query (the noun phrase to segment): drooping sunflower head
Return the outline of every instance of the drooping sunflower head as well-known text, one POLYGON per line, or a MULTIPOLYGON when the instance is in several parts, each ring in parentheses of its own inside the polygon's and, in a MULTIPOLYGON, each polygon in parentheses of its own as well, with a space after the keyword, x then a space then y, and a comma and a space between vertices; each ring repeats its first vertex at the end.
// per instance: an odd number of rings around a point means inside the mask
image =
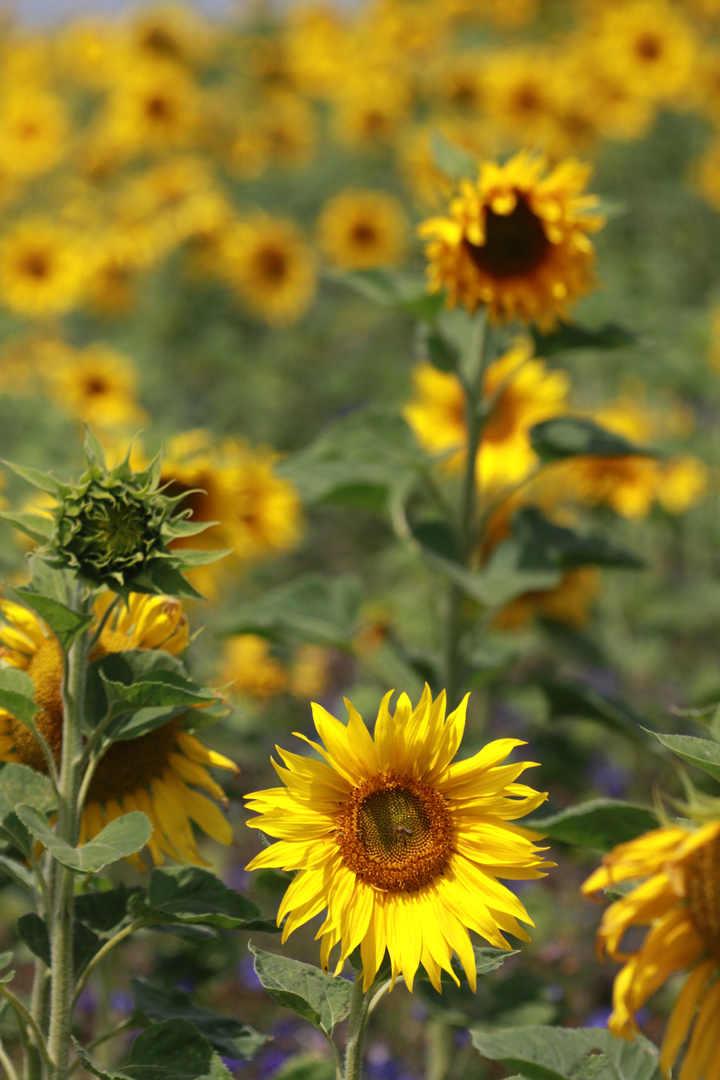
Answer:
POLYGON ((320 245, 331 263, 343 269, 362 269, 397 265, 402 257, 406 243, 407 221, 401 205, 393 196, 377 191, 347 190, 336 195, 326 203, 319 220, 320 245))
MULTIPOLYGON (((154 831, 148 845, 152 860, 159 866, 167 855, 175 860, 203 864, 190 822, 221 843, 232 843, 231 828, 216 803, 195 789, 200 788, 224 805, 224 792, 207 771, 208 766, 238 772, 231 760, 206 748, 192 732, 191 716, 179 717, 137 739, 114 743, 101 759, 91 781, 81 824, 80 842, 91 839, 110 821, 133 810, 142 810, 150 819, 154 831)), ((60 758, 63 737, 62 654, 58 642, 46 625, 32 612, 8 600, 1 601, 0 660, 5 665, 25 670, 33 680, 38 713, 35 723, 56 759, 60 758)), ((176 656, 186 649, 189 638, 188 620, 180 602, 170 597, 130 594, 126 608, 115 609, 103 629, 91 655, 91 661, 130 649, 162 650, 176 656)), ((40 746, 31 731, 5 710, 0 710, 0 761, 21 763, 45 774, 48 766, 40 746)), ((115 596, 107 592, 97 599, 94 610, 97 625, 115 596)), ((138 869, 145 868, 138 856, 131 860, 138 869)))
POLYGON ((605 911, 598 934, 598 951, 625 964, 615 979, 613 991, 613 1012, 607 1025, 615 1035, 631 1039, 638 1030, 636 1016, 650 996, 679 971, 690 970, 668 1023, 661 1053, 661 1068, 666 1075, 715 1078, 720 1070, 720 1046, 716 1037, 720 1014, 720 824, 716 819, 694 831, 685 824, 667 825, 614 848, 584 884, 583 893, 592 896, 626 882, 638 883, 605 911), (630 953, 624 941, 629 928, 648 927, 643 943, 630 953), (681 1072, 674 1072, 685 1045, 681 1072))
POLYGON ((463 305, 473 312, 481 303, 487 306, 493 321, 521 320, 547 327, 566 314, 570 304, 593 287, 594 249, 588 235, 602 226, 604 220, 594 211, 598 199, 582 194, 590 169, 571 159, 547 172, 543 160, 521 152, 501 166, 488 161, 481 166, 478 181, 461 180, 459 192, 450 203, 448 216, 428 219, 418 228, 421 236, 429 240, 426 250, 430 291, 447 290, 447 306, 463 305))
POLYGON ((298 871, 279 909, 278 922, 285 920, 284 937, 327 908, 327 916, 319 929, 322 966, 328 970, 330 952, 340 945, 336 974, 354 949, 360 946, 366 990, 371 985, 387 950, 394 979, 402 974, 410 989, 421 963, 438 991, 443 970, 458 982, 451 963, 454 952, 459 956, 470 984, 475 989, 476 968, 468 930, 474 930, 496 947, 509 948, 504 932, 528 940, 517 920, 531 922, 522 904, 498 879, 530 879, 542 876, 545 867, 535 833, 507 823, 539 806, 546 797, 516 780, 531 763, 501 764, 520 742, 509 738, 491 743, 472 758, 454 762, 463 734, 467 700, 446 718, 444 693, 433 701, 428 687, 415 710, 404 693, 392 714, 387 694, 381 705, 373 737, 350 702, 348 726, 313 704, 315 726, 324 746, 302 736, 323 760, 304 758, 277 748, 283 765, 272 762, 284 786, 248 795, 250 809, 259 812, 248 824, 279 840, 251 861, 249 868, 274 867, 298 871))

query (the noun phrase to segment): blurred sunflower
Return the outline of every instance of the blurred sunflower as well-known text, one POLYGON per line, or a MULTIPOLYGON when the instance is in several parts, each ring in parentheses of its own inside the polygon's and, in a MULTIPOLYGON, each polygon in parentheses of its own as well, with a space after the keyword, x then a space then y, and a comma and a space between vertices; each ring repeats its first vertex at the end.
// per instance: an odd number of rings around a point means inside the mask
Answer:
POLYGON ((132 307, 136 297, 138 281, 143 270, 147 269, 160 257, 161 249, 151 230, 146 227, 115 221, 110 227, 98 230, 88 245, 88 273, 84 293, 84 301, 104 314, 114 314, 132 307))
POLYGON ((296 94, 285 91, 276 91, 267 97, 257 116, 257 129, 265 145, 268 158, 285 167, 301 167, 308 164, 313 156, 317 142, 317 128, 314 111, 310 104, 296 94))
POLYGON ((625 883, 636 883, 604 913, 597 940, 598 950, 625 964, 613 983, 613 1012, 607 1025, 615 1035, 631 1039, 638 1030, 636 1015, 646 1002, 676 971, 691 969, 668 1021, 659 1063, 666 1076, 679 1075, 684 1080, 712 1079, 720 1074, 720 1045, 717 1035, 720 1013, 720 917, 718 906, 720 887, 720 823, 714 821, 694 831, 684 825, 667 825, 614 848, 604 859, 604 865, 593 873, 581 889, 591 897, 625 883), (649 926, 641 947, 629 952, 622 946, 627 930, 649 926), (676 1074, 675 1065, 686 1042, 682 1067, 676 1074))
POLYGON ((448 141, 468 151, 476 157, 486 156, 489 150, 487 126, 475 119, 463 118, 437 120, 439 121, 407 129, 397 143, 400 173, 419 205, 435 209, 445 204, 453 193, 454 187, 453 181, 439 169, 435 160, 434 149, 435 136, 437 131, 448 141))
POLYGON ((602 580, 597 567, 584 566, 565 571, 558 585, 551 589, 530 591, 515 598, 499 611, 492 621, 493 630, 512 631, 525 628, 538 617, 578 629, 586 625, 590 618, 592 606, 601 590, 602 580))
POLYGON ((409 117, 410 97, 407 85, 399 75, 380 71, 354 71, 347 77, 335 99, 334 126, 338 141, 353 148, 377 149, 394 141, 409 117))
POLYGON ((0 238, 0 301, 18 314, 35 316, 60 314, 73 308, 79 299, 85 276, 82 257, 76 236, 47 217, 23 217, 0 238))
POLYGON ((486 111, 491 124, 503 137, 513 142, 545 148, 552 132, 554 115, 557 107, 557 97, 555 92, 557 59, 539 48, 516 48, 491 52, 486 63, 486 111))
POLYGON ((59 97, 45 90, 25 86, 4 96, 0 108, 0 158, 4 168, 21 177, 30 177, 45 173, 58 164, 68 149, 69 124, 65 106, 59 97))
MULTIPOLYGON (((160 865, 166 857, 206 866, 199 853, 190 822, 194 822, 207 834, 224 845, 232 842, 232 829, 215 802, 195 790, 199 787, 224 804, 226 800, 221 788, 207 771, 207 765, 237 772, 236 766, 228 758, 208 749, 186 729, 192 718, 188 713, 139 738, 114 744, 103 756, 91 780, 81 823, 80 843, 93 838, 110 821, 133 810, 142 810, 150 820, 154 831, 147 845, 155 865, 160 865)), ((27 672, 35 683, 35 700, 40 710, 35 722, 57 760, 62 744, 63 711, 61 691, 63 659, 57 640, 37 615, 5 599, 0 605, 5 622, 0 628, 3 663, 27 672)), ((127 608, 118 608, 110 617, 93 652, 93 659, 130 649, 160 649, 177 656, 188 645, 188 622, 180 603, 172 598, 132 594, 127 608)), ((23 763, 42 773, 47 772, 47 762, 33 733, 4 710, 0 710, 0 760, 23 763)), ((96 601, 95 616, 98 621, 115 597, 107 592, 96 601)), ((139 854, 131 860, 138 869, 145 869, 139 854)))
POLYGON ((136 401, 137 377, 133 364, 129 358, 103 343, 94 343, 79 351, 66 349, 58 358, 58 362, 49 366, 46 377, 50 395, 61 407, 82 422, 103 429, 143 423, 147 417, 136 401))
POLYGON ((120 64, 125 58, 111 24, 107 20, 86 17, 73 19, 56 30, 55 49, 58 66, 63 76, 82 86, 97 90, 108 88, 118 76, 120 64))
POLYGON ((140 61, 161 63, 194 64, 207 58, 212 44, 213 35, 209 21, 200 17, 187 3, 165 2, 143 5, 143 9, 137 9, 132 18, 125 26, 124 44, 129 54, 129 63, 140 61))
POLYGON ((546 172, 544 160, 520 153, 500 166, 488 161, 481 166, 478 181, 461 180, 459 194, 450 202, 449 216, 427 219, 419 228, 420 235, 429 240, 426 249, 430 292, 446 289, 448 306, 464 305, 471 311, 485 303, 494 322, 519 318, 547 328, 566 315, 570 304, 593 287, 595 252, 588 235, 602 227, 604 219, 594 211, 599 201, 594 196, 582 195, 591 169, 571 159, 546 172))
MULTIPOLYGON (((532 471, 537 461, 529 436, 530 429, 541 421, 566 412, 570 386, 567 374, 557 371, 548 371, 543 360, 532 357, 532 345, 527 339, 519 339, 509 351, 489 366, 484 378, 483 395, 489 410, 483 429, 476 467, 478 481, 484 489, 496 490, 519 483, 532 471)), ((452 472, 463 468, 466 453, 467 433, 465 394, 459 379, 454 375, 441 372, 427 364, 422 364, 413 372, 417 396, 405 407, 404 416, 422 446, 433 455, 445 454, 444 467, 452 472)))
POLYGON ((223 522, 231 545, 241 561, 249 561, 264 556, 289 550, 298 543, 302 527, 302 511, 298 493, 290 482, 277 474, 275 466, 280 455, 266 448, 252 447, 238 440, 232 440, 223 445, 226 463, 221 482, 228 510, 223 522))
POLYGON ((111 143, 132 153, 138 150, 161 151, 188 143, 197 128, 200 106, 199 90, 185 71, 174 64, 149 63, 132 66, 113 87, 108 99, 106 113, 102 120, 102 125, 111 143))
POLYGON ((264 317, 272 325, 282 325, 294 322, 304 314, 313 299, 316 289, 315 257, 293 221, 258 214, 238 223, 226 239, 224 258, 225 275, 230 284, 253 310, 264 317))
POLYGON ((426 77, 426 95, 431 104, 435 106, 439 103, 447 108, 476 115, 487 107, 487 83, 486 79, 487 53, 483 50, 467 49, 461 51, 442 55, 433 63, 426 77))
POLYGON ((547 866, 534 842, 536 834, 508 822, 529 813, 547 798, 516 779, 531 763, 500 765, 520 740, 506 739, 492 742, 472 758, 453 763, 463 735, 467 700, 445 719, 445 693, 433 703, 428 686, 414 711, 406 694, 400 696, 394 715, 389 710, 390 693, 382 700, 373 738, 350 701, 347 727, 318 705, 313 705, 314 726, 327 749, 301 735, 323 760, 303 757, 278 749, 284 766, 272 762, 284 786, 249 794, 248 808, 259 813, 248 824, 279 840, 254 858, 247 869, 274 867, 298 871, 278 910, 278 924, 286 919, 282 939, 327 908, 327 916, 318 932, 322 968, 327 971, 333 949, 340 946, 336 975, 354 949, 360 947, 366 992, 388 951, 393 981, 402 974, 410 992, 420 963, 439 992, 443 970, 459 985, 450 960, 457 952, 472 990, 476 988, 476 966, 468 928, 499 948, 510 948, 503 932, 529 940, 517 920, 533 924, 521 902, 497 878, 530 879, 541 877, 547 866))
POLYGON ((408 223, 400 202, 392 196, 382 192, 366 190, 345 190, 328 200, 322 210, 318 224, 320 246, 332 265, 345 269, 358 269, 395 266, 401 261, 407 241, 408 223))
POLYGON ((692 75, 698 52, 698 44, 692 27, 673 6, 663 0, 629 0, 625 3, 609 5, 601 14, 596 25, 592 29, 598 54, 604 57, 619 81, 633 93, 657 101, 670 101, 684 91, 692 75))
POLYGON ((286 691, 289 681, 289 672, 281 660, 271 652, 271 643, 265 638, 252 634, 242 634, 227 638, 223 644, 223 659, 221 672, 219 679, 222 685, 232 684, 232 692, 262 699, 269 699, 286 691))

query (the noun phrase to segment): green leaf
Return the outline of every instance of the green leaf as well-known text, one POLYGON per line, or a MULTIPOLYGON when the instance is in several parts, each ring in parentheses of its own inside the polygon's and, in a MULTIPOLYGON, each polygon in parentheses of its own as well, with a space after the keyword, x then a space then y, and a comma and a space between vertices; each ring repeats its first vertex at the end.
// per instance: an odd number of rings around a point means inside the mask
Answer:
POLYGON ((565 351, 585 348, 608 349, 628 348, 637 345, 639 339, 635 333, 615 323, 606 323, 594 329, 561 322, 556 329, 548 333, 542 333, 534 327, 532 332, 535 343, 535 350, 538 356, 549 357, 565 351))
POLYGON ((425 278, 377 268, 350 272, 326 269, 325 276, 329 279, 345 286, 375 303, 402 311, 416 318, 432 321, 442 309, 444 302, 442 296, 429 295, 425 278))
POLYGON ((32 539, 37 543, 42 544, 49 542, 53 536, 54 524, 51 518, 36 513, 19 513, 4 511, 0 511, 0 519, 5 521, 32 539))
POLYGON ((128 813, 106 825, 96 837, 81 847, 74 848, 52 832, 44 816, 32 807, 22 805, 17 807, 17 815, 33 836, 42 843, 58 862, 77 873, 96 873, 106 865, 139 851, 147 842, 152 834, 152 826, 146 815, 138 811, 128 813))
POLYGON ((438 132, 434 132, 432 139, 432 155, 435 166, 449 178, 458 181, 465 178, 473 180, 477 177, 479 163, 476 156, 469 151, 447 140, 438 132))
POLYGON ((156 985, 144 979, 132 978, 130 982, 135 1006, 132 1016, 133 1023, 139 1027, 148 1027, 152 1024, 174 1018, 189 1021, 204 1035, 215 1050, 224 1056, 236 1059, 240 1058, 247 1060, 253 1057, 269 1039, 238 1020, 230 1017, 221 1016, 211 1010, 192 1004, 190 996, 178 988, 168 989, 156 985))
POLYGON ((354 984, 341 977, 333 977, 315 967, 287 957, 266 952, 250 944, 249 948, 253 954, 255 971, 263 986, 275 1001, 306 1019, 330 1038, 335 1026, 348 1017, 354 984))
POLYGON ((231 1076, 209 1042, 194 1025, 183 1019, 172 1019, 153 1025, 140 1035, 133 1044, 127 1061, 117 1069, 110 1069, 102 1066, 74 1039, 75 1047, 79 1059, 84 1068, 102 1080, 231 1080, 231 1076))
POLYGON ((260 918, 259 909, 241 894, 227 887, 214 875, 200 868, 187 866, 157 868, 151 873, 146 897, 132 897, 130 906, 134 914, 153 923, 167 923, 204 924, 225 929, 260 929, 269 933, 276 928, 260 918))
POLYGON ((521 508, 513 519, 513 533, 520 544, 525 546, 526 552, 523 561, 528 564, 532 555, 537 561, 567 569, 591 564, 616 568, 641 569, 646 565, 641 559, 597 534, 582 534, 570 528, 553 523, 536 507, 521 508))
POLYGON ((12 463, 4 459, 2 463, 17 475, 33 486, 48 493, 56 496, 60 494, 63 489, 63 485, 56 479, 52 475, 33 468, 12 463))
POLYGON ((309 642, 349 649, 355 632, 362 595, 361 583, 354 576, 333 578, 311 573, 268 591, 259 600, 238 607, 221 628, 223 634, 257 634, 279 642, 309 642))
MULTIPOLYGON (((28 913, 18 919, 16 925, 17 934, 35 956, 39 957, 49 968, 51 964, 51 950, 47 926, 44 920, 34 913, 28 913)), ((75 921, 73 925, 73 968, 76 976, 81 973, 95 954, 99 951, 102 941, 90 928, 80 921, 75 921)))
MULTIPOLYGON (((489 947, 481 947, 473 946, 477 975, 480 976, 488 974, 500 968, 510 957, 518 955, 519 950, 505 950, 489 947)), ((460 961, 455 956, 451 964, 461 980, 465 979, 464 969, 460 961)), ((418 970, 417 976, 421 981, 430 982, 429 977, 422 965, 418 970)), ((443 981, 453 982, 448 974, 443 972, 442 977, 443 981)))
POLYGON ((386 508, 391 494, 406 495, 428 467, 427 458, 416 442, 411 430, 397 411, 380 408, 370 408, 359 410, 330 424, 310 446, 279 463, 278 472, 296 486, 304 503, 338 503, 364 506, 380 513, 386 508))
POLYGON ((536 829, 548 839, 587 847, 602 851, 608 851, 618 844, 626 842, 658 827, 658 818, 650 808, 608 799, 598 799, 568 808, 552 816, 527 818, 525 824, 532 829, 536 829))
POLYGON ((698 768, 715 779, 720 781, 720 743, 692 736, 672 735, 667 735, 654 732, 648 732, 663 746, 685 762, 698 768))
POLYGON ((2 668, 0 672, 0 707, 4 708, 16 719, 31 729, 34 729, 34 718, 40 710, 34 699, 34 684, 31 678, 23 671, 13 668, 2 668))
POLYGON ((95 616, 91 614, 79 614, 52 597, 36 592, 31 587, 16 587, 14 591, 25 605, 35 611, 43 620, 56 636, 63 650, 67 651, 75 639, 93 623, 95 616))
POLYGON ((272 1080, 335 1080, 336 1072, 331 1058, 308 1054, 294 1058, 280 1067, 281 1068, 272 1074, 272 1080))
POLYGON ((37 886, 33 872, 26 867, 23 863, 7 855, 0 854, 0 871, 3 871, 15 884, 24 889, 35 899, 37 895, 37 886))
MULTIPOLYGON (((9 965, 13 958, 13 954, 11 951, 0 953, 0 971, 9 965)), ((6 984, 12 981, 16 972, 13 970, 0 977, 0 985, 6 984)))
POLYGON ((9 813, 14 813, 19 804, 30 806, 44 813, 48 813, 55 809, 56 801, 52 786, 48 778, 25 765, 17 763, 8 763, 0 771, 0 821, 9 813))
POLYGON ((561 679, 550 676, 539 676, 534 680, 546 697, 549 711, 549 720, 560 720, 582 718, 596 720, 655 753, 661 754, 653 741, 647 737, 640 718, 623 702, 604 694, 592 687, 577 680, 561 679))
POLYGON ((541 422, 530 429, 532 445, 542 462, 546 463, 576 456, 588 456, 611 457, 634 455, 655 456, 651 450, 636 446, 620 435, 606 430, 587 418, 572 416, 562 416, 541 422))
POLYGON ((542 591, 554 588, 559 584, 562 576, 561 569, 556 566, 549 565, 538 556, 536 561, 530 558, 532 554, 522 542, 514 536, 499 544, 481 571, 475 575, 477 598, 492 608, 499 608, 504 606, 516 597, 528 592, 542 591))
POLYGON ((437 324, 420 324, 418 328, 417 339, 419 350, 435 368, 445 373, 455 374, 458 370, 459 356, 457 349, 440 331, 437 324))
POLYGON ((473 1044, 485 1058, 502 1063, 510 1069, 519 1069, 528 1080, 576 1080, 579 1069, 587 1068, 587 1056, 599 1051, 612 1063, 617 1073, 602 1073, 603 1080, 613 1075, 615 1080, 662 1080, 656 1048, 644 1039, 637 1039, 633 1042, 617 1038, 605 1029, 571 1029, 548 1027, 529 1027, 490 1032, 475 1029, 471 1032, 473 1044))

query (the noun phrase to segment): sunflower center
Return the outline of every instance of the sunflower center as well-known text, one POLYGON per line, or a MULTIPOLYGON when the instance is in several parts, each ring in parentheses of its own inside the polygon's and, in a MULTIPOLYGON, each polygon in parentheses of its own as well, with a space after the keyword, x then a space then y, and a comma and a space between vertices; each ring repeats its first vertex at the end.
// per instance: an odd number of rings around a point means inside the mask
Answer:
POLYGON ((375 244, 376 240, 376 232, 373 226, 367 222, 360 222, 353 227, 351 235, 354 243, 362 247, 369 247, 375 244))
POLYGON ((516 206, 509 215, 500 215, 488 208, 486 220, 486 242, 483 246, 472 244, 466 239, 464 243, 472 260, 478 268, 496 279, 502 279, 528 275, 537 269, 544 260, 550 245, 540 220, 531 209, 525 196, 518 194, 516 206))
POLYGON ((451 820, 445 799, 433 788, 418 778, 381 773, 358 786, 338 813, 336 821, 336 837, 345 865, 367 884, 390 892, 415 891, 430 883, 442 874, 452 848, 451 820))
POLYGON ((91 397, 104 395, 108 391, 108 387, 105 381, 99 376, 92 376, 87 379, 85 383, 85 389, 86 395, 91 397))
POLYGON ((177 42, 173 36, 164 29, 160 27, 151 27, 146 33, 142 41, 143 47, 149 51, 166 56, 177 57, 180 55, 180 50, 177 42))
POLYGON ((688 903, 692 919, 710 954, 720 960, 720 836, 699 849, 693 854, 686 878, 686 886, 688 903))
POLYGON ((639 56, 644 60, 653 61, 658 59, 662 51, 662 45, 660 39, 655 35, 650 33, 646 33, 639 38, 636 43, 636 50, 639 56))
POLYGON ((167 98, 158 95, 147 100, 147 110, 148 114, 153 120, 164 121, 169 120, 172 116, 172 107, 167 98))
POLYGON ((38 250, 38 251, 27 251, 22 260, 22 270, 27 276, 37 280, 41 280, 47 277, 50 269, 49 261, 45 253, 38 250))
POLYGON ((257 264, 260 276, 267 281, 275 283, 279 283, 286 277, 287 271, 287 258, 284 252, 278 248, 268 246, 261 249, 257 254, 257 264))

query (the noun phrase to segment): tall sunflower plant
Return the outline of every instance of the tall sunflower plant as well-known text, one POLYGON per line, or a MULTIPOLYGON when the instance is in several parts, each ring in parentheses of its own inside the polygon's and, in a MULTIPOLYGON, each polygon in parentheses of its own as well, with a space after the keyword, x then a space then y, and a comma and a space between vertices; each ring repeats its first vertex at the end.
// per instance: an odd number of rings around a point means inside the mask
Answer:
MULTIPOLYGON (((115 947, 132 934, 158 925, 175 934, 267 927, 254 905, 214 877, 198 849, 194 826, 221 843, 232 842, 231 828, 222 810, 228 799, 213 774, 220 769, 233 776, 238 770, 230 760, 206 747, 196 733, 226 712, 221 695, 194 682, 181 658, 190 638, 181 598, 196 595, 182 573, 219 553, 169 550, 173 540, 202 530, 160 486, 160 460, 141 471, 132 471, 128 458, 108 470, 98 439, 88 430, 86 442, 87 469, 78 480, 64 484, 51 475, 14 465, 16 473, 55 499, 47 514, 5 512, 3 519, 35 540, 28 582, 1 598, 0 733, 0 866, 27 895, 33 908, 17 920, 17 936, 36 958, 31 994, 15 989, 12 952, 0 957, 0 1011, 15 1020, 24 1052, 24 1080, 67 1080, 80 1066, 99 1077, 229 1078, 220 1056, 250 1057, 265 1040, 238 1020, 217 1018, 210 1010, 192 1010, 187 995, 138 981, 133 1016, 118 1028, 98 1032, 90 1045, 78 1043, 75 1010, 85 987, 115 947), (107 1068, 104 1046, 133 1028, 143 1028, 119 1072, 107 1068), (144 885, 127 886, 106 869, 124 859, 144 874, 144 885)), ((0 1041, 0 1063, 10 1080, 19 1080, 16 1065, 0 1041)))

